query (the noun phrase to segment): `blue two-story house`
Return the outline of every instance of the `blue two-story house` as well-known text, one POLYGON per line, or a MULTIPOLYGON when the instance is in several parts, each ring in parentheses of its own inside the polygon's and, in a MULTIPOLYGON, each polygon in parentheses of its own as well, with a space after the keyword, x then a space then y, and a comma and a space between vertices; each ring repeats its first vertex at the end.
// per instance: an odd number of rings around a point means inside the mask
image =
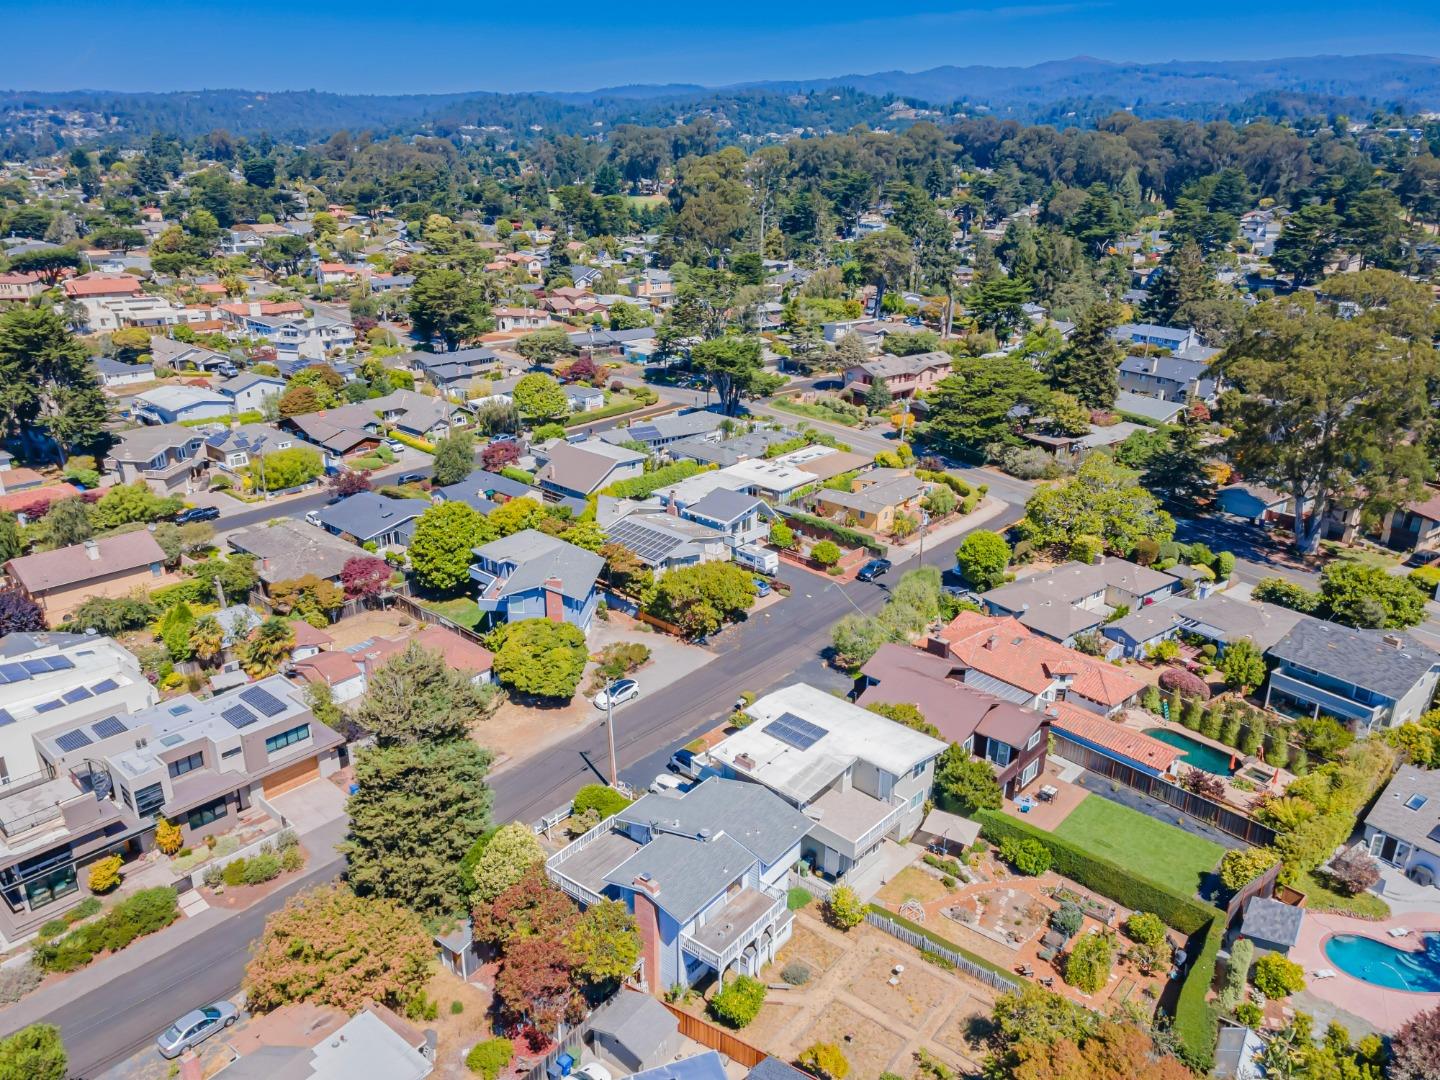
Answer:
POLYGON ((635 917, 641 941, 644 983, 657 995, 677 985, 690 987, 707 975, 756 974, 791 936, 793 917, 787 906, 786 875, 800 856, 801 842, 811 827, 809 818, 763 786, 711 776, 683 795, 648 795, 598 825, 547 861, 547 874, 554 883, 584 907, 606 898, 623 901, 635 917))
POLYGON ((1308 717, 1329 714, 1364 733, 1374 728, 1388 728, 1411 721, 1427 710, 1440 682, 1440 655, 1409 635, 1396 631, 1360 630, 1304 616, 1265 653, 1272 664, 1266 695, 1266 705, 1308 717))
POLYGON ((597 581, 605 560, 599 555, 533 529, 527 529, 472 550, 476 561, 470 566, 470 576, 478 585, 477 603, 492 624, 538 618, 569 622, 588 632, 599 600, 597 581))

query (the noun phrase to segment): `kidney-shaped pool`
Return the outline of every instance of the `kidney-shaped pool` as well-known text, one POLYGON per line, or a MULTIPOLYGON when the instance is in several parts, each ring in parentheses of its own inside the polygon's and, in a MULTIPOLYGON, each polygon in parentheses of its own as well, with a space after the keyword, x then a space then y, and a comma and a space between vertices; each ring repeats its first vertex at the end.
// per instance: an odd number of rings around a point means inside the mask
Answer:
POLYGON ((1435 993, 1440 992, 1440 934, 1428 933, 1420 937, 1421 948, 1417 950, 1400 949, 1378 939, 1358 935, 1336 934, 1325 940, 1323 951, 1328 960, 1341 970, 1355 978, 1382 987, 1406 991, 1435 993))

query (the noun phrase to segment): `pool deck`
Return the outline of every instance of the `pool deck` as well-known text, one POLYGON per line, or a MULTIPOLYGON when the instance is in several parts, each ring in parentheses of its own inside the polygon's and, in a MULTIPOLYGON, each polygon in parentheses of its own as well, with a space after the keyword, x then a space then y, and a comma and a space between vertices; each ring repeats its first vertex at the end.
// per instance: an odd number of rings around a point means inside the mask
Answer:
POLYGON ((1360 920, 1337 914, 1318 914, 1307 911, 1296 943, 1289 951, 1289 957, 1304 968, 1307 993, 1366 1020, 1385 1033, 1393 1033, 1412 1017, 1440 1005, 1440 993, 1409 992, 1381 987, 1355 978, 1338 969, 1323 953, 1324 940, 1335 934, 1349 934, 1371 937, 1403 950, 1419 949, 1421 935, 1430 932, 1440 933, 1440 913, 1411 912, 1382 921, 1360 920), (1416 933, 1404 938, 1390 938, 1386 931, 1396 927, 1407 927, 1416 933), (1335 971, 1334 978, 1314 979, 1314 971, 1325 968, 1335 971))
MULTIPOLYGON (((1245 756, 1218 740, 1207 737, 1176 722, 1169 721, 1138 708, 1129 708, 1120 713, 1120 721, 1128 727, 1143 734, 1157 729, 1171 732, 1227 756, 1233 755, 1241 758, 1240 768, 1234 776, 1219 776, 1226 788, 1225 802, 1248 813, 1257 794, 1263 790, 1281 794, 1295 778, 1287 769, 1274 769, 1255 756, 1245 756), (1269 782, 1257 785, 1256 790, 1246 791, 1233 785, 1234 779, 1251 767, 1257 767, 1270 777, 1269 782)), ((1196 768, 1182 761, 1185 768, 1196 768)))

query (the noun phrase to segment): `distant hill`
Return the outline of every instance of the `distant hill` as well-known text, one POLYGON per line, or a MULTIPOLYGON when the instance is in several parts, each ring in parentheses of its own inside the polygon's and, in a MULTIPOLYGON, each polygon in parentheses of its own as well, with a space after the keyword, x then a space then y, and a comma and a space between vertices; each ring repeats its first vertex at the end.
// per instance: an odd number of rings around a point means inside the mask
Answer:
POLYGON ((338 130, 451 135, 460 130, 491 127, 523 135, 534 132, 588 134, 600 127, 627 123, 666 126, 707 114, 723 122, 727 138, 800 128, 843 131, 857 124, 897 126, 890 107, 899 97, 935 107, 1064 126, 1089 123, 1122 107, 1144 117, 1245 120, 1258 116, 1294 116, 1342 112, 1358 116, 1377 106, 1440 110, 1440 58, 1401 55, 1303 57, 1254 61, 1117 62, 1083 56, 1025 67, 947 66, 916 72, 894 71, 806 80, 755 82, 717 88, 688 84, 635 84, 578 92, 358 95, 308 91, 262 92, 224 89, 141 94, 91 90, 60 92, 0 91, 0 147, 22 157, 33 143, 34 113, 78 110, 116 121, 113 130, 123 140, 143 140, 157 130, 192 137, 222 128, 238 136, 264 135, 301 142, 323 139, 338 130))

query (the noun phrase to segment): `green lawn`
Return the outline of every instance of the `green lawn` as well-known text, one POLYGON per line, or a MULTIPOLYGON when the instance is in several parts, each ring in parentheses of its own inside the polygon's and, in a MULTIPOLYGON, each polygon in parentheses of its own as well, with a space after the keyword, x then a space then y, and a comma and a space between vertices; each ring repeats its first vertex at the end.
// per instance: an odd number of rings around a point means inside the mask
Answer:
POLYGON ((1352 897, 1331 890, 1312 874, 1303 872, 1293 886, 1307 896, 1306 906, 1309 910, 1317 912, 1336 912, 1364 919, 1381 920, 1388 918, 1391 913, 1389 906, 1381 897, 1366 891, 1352 897))
POLYGON ((1214 869, 1224 851, 1221 846, 1092 793, 1078 805, 1054 832, 1059 837, 1134 872, 1138 875, 1187 895, 1195 894, 1205 874, 1214 869))
POLYGON ((481 621, 484 614, 473 599, 465 596, 445 601, 420 601, 422 606, 468 629, 474 629, 481 621))
POLYGON ((818 404, 791 401, 785 398, 774 398, 768 403, 773 407, 789 413, 850 427, 856 426, 859 422, 858 418, 818 404))

